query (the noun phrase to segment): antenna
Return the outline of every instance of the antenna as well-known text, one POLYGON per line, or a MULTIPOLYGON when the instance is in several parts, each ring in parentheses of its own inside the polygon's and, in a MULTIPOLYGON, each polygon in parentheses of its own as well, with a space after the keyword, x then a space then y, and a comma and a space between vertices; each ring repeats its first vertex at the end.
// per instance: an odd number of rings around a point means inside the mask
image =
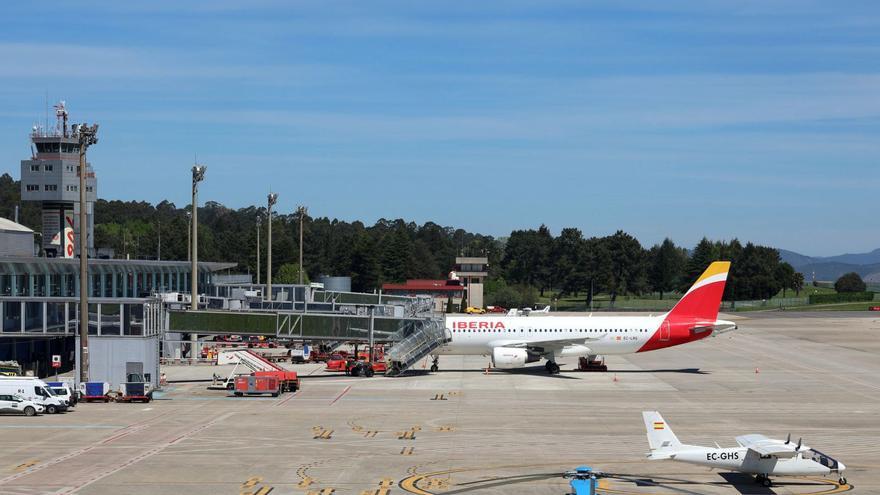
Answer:
POLYGON ((791 438, 791 434, 789 432, 786 440, 785 443, 787 446, 790 442, 791 438))
POLYGON ((45 94, 45 125, 44 130, 48 130, 49 114, 48 93, 48 89, 46 89, 45 94))
POLYGON ((802 443, 802 438, 799 438, 798 443, 796 449, 796 451, 799 451, 801 449, 802 443))

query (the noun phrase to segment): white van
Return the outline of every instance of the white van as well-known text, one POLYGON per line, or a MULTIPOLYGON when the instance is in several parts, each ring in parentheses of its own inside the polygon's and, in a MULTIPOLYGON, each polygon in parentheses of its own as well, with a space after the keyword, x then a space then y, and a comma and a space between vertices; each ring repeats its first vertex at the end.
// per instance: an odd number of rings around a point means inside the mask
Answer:
POLYGON ((51 414, 66 411, 68 407, 67 401, 54 395, 51 391, 50 387, 41 379, 33 377, 0 377, 0 395, 7 395, 18 396, 26 400, 29 400, 42 405, 47 413, 51 414))
POLYGON ((11 413, 16 414, 23 414, 27 416, 33 416, 43 412, 44 408, 42 405, 29 400, 24 399, 19 396, 0 394, 0 414, 7 414, 11 413))
POLYGON ((53 394, 66 402, 69 408, 75 407, 78 401, 72 385, 67 382, 46 382, 50 390, 53 394))

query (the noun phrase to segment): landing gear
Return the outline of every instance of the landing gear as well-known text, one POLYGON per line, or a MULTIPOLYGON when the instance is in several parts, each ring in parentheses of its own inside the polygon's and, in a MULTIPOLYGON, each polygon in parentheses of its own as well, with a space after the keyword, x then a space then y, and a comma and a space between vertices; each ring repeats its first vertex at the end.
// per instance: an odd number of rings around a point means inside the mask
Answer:
POLYGON ((434 355, 432 364, 429 371, 433 372, 437 372, 439 369, 439 356, 435 356, 434 355))
POLYGON ((546 361, 548 362, 544 365, 548 373, 552 375, 553 374, 559 374, 560 370, 560 368, 558 364, 553 361, 546 361))
POLYGON ((839 484, 842 485, 847 485, 847 481, 845 477, 840 477, 838 481, 839 484))
POLYGON ((763 474, 760 474, 756 475, 756 482, 760 484, 765 487, 770 487, 772 486, 772 482, 768 475, 763 474))

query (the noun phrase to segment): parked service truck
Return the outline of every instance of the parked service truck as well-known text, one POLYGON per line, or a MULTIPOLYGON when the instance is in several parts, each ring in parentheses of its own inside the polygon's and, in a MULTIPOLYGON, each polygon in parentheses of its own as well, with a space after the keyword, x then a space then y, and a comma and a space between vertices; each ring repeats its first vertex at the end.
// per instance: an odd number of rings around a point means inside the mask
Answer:
POLYGON ((24 399, 29 400, 42 405, 47 413, 52 414, 68 410, 68 404, 66 400, 53 394, 50 387, 41 379, 34 377, 5 377, 0 377, 0 395, 7 395, 18 396, 24 399))

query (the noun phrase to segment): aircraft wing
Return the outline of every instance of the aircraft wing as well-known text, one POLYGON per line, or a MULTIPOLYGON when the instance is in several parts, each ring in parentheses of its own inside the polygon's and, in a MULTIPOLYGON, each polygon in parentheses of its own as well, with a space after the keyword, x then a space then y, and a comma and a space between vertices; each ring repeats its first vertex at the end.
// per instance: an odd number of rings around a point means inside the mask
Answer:
POLYGON ((799 445, 789 442, 787 443, 780 440, 771 439, 759 434, 750 434, 736 437, 736 441, 740 446, 745 447, 763 456, 771 456, 779 458, 785 458, 794 457, 798 452, 799 445))

